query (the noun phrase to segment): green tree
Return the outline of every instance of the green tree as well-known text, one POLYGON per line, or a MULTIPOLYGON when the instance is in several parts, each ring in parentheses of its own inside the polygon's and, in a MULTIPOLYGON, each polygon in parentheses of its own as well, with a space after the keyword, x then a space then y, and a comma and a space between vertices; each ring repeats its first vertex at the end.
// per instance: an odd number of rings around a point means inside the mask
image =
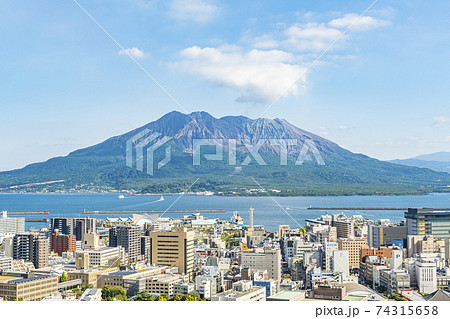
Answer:
POLYGON ((60 281, 61 283, 69 281, 68 280, 68 278, 65 272, 63 272, 60 278, 60 281))
POLYGON ((408 301, 407 299, 403 297, 398 294, 395 294, 391 297, 397 301, 408 301))
POLYGON ((186 296, 185 301, 196 301, 200 299, 200 296, 194 293, 190 293, 186 296))
POLYGON ((126 292, 124 288, 119 286, 114 287, 107 285, 102 288, 102 299, 107 301, 118 300, 123 300, 121 301, 127 300, 126 292))
POLYGON ((171 299, 174 301, 183 301, 183 295, 181 294, 175 294, 173 298, 171 299))
POLYGON ((142 291, 137 294, 136 301, 156 301, 158 298, 158 296, 150 294, 148 291, 142 291))

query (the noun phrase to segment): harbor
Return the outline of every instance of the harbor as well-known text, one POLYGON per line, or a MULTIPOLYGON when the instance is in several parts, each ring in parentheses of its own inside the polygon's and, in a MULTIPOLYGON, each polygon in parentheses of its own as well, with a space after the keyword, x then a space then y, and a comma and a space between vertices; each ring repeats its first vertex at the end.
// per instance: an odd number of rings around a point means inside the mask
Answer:
POLYGON ((163 213, 167 214, 174 213, 222 213, 227 212, 223 209, 204 209, 202 210, 157 210, 135 211, 83 211, 83 214, 89 214, 93 215, 98 214, 148 214, 163 213))

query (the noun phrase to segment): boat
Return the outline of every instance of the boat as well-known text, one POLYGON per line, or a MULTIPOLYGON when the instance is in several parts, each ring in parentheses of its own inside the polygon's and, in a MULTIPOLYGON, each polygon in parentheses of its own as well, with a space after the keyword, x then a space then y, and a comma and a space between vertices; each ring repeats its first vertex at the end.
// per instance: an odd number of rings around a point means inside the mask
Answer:
POLYGON ((160 201, 164 201, 164 198, 161 194, 160 201))
POLYGON ((118 196, 119 199, 123 199, 126 197, 122 194, 118 196))

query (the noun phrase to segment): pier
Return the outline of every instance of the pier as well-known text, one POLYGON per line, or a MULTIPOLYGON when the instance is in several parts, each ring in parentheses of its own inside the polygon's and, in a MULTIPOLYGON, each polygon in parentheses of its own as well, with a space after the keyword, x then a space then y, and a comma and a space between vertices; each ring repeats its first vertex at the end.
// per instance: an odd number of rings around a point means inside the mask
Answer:
POLYGON ((47 218, 40 219, 38 218, 33 218, 29 219, 25 219, 25 222, 49 222, 49 219, 47 218))
POLYGON ((222 209, 208 209, 206 210, 162 210, 140 211, 83 211, 83 214, 92 214, 90 215, 97 214, 142 214, 146 213, 147 214, 164 213, 168 214, 169 213, 223 213, 226 211, 222 209))
POLYGON ((48 210, 43 212, 7 212, 7 215, 44 215, 49 214, 48 210))
POLYGON ((380 210, 378 211, 385 210, 394 210, 407 211, 408 209, 409 208, 405 208, 379 207, 309 207, 308 210, 360 210, 364 211, 369 210, 367 211, 374 210, 380 210))

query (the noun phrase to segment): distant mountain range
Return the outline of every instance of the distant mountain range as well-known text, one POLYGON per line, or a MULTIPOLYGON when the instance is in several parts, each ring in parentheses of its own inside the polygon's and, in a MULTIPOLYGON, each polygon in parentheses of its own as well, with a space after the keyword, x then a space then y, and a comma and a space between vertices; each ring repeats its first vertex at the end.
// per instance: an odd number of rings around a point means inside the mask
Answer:
POLYGON ((417 167, 424 168, 428 168, 440 172, 445 172, 450 173, 450 152, 436 152, 438 153, 427 154, 408 159, 398 159, 389 161, 389 162, 404 165, 417 167))
POLYGON ((278 119, 263 119, 253 120, 243 116, 231 116, 216 118, 205 112, 188 113, 172 112, 144 126, 119 136, 113 137, 99 144, 72 152, 67 156, 54 158, 42 163, 31 164, 22 169, 0 173, 0 191, 37 191, 130 190, 140 193, 171 193, 189 190, 194 192, 211 191, 219 194, 266 195, 266 190, 273 195, 355 195, 392 194, 420 194, 433 191, 445 191, 450 183, 450 175, 425 168, 419 168, 380 161, 361 154, 355 154, 324 138, 296 127, 284 120, 278 119), (193 165, 193 139, 213 139, 224 148, 222 160, 207 160, 203 154, 214 154, 215 145, 202 146, 201 165, 193 165), (145 156, 148 146, 162 144, 154 153, 153 176, 145 173, 148 162, 145 156), (134 137, 133 149, 132 168, 126 165, 127 145, 134 137), (262 142, 257 155, 254 149, 252 155, 244 144, 257 145, 262 142), (286 165, 280 165, 283 150, 287 150, 286 165), (256 159, 259 153, 266 165, 258 165, 256 159), (279 146, 282 140, 295 145, 279 146), (136 170, 136 165, 142 165, 143 171, 136 170), (143 155, 136 155, 139 150, 140 143, 143 155), (261 185, 265 191, 258 191, 261 185))

